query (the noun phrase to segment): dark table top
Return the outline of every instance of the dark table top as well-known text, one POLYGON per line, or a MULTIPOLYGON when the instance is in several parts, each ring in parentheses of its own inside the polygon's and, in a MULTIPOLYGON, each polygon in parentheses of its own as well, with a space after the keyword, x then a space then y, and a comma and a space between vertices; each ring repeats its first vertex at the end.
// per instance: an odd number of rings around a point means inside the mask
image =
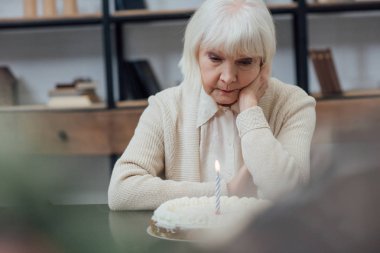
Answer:
MULTIPOLYGON (((21 215, 17 214, 17 225, 25 223, 35 231, 43 235, 56 245, 59 252, 92 252, 172 252, 198 252, 202 251, 199 247, 190 242, 171 241, 153 237, 147 234, 147 228, 153 211, 110 211, 107 205, 72 205, 54 206, 56 205, 38 210, 20 210, 21 215), (19 217, 23 217, 22 222, 19 217)), ((9 227, 13 230, 13 224, 9 227)))

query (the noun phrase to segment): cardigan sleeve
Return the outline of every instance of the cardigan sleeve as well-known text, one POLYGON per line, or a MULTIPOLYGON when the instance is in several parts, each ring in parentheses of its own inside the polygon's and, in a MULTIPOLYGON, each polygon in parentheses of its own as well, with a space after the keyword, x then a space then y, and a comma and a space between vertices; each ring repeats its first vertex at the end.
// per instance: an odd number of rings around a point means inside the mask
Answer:
MULTIPOLYGON (((165 179, 165 150, 164 145, 168 145, 165 141, 164 132, 165 122, 165 110, 161 109, 160 101, 155 97, 149 98, 149 105, 145 110, 141 116, 133 137, 128 146, 114 167, 108 191, 108 203, 111 210, 151 210, 156 208, 162 203, 170 199, 187 196, 189 197, 212 196, 215 191, 215 183, 211 182, 203 183, 199 182, 179 181, 165 179)), ((222 191, 227 193, 226 183, 223 182, 222 191)), ((172 133, 175 134, 175 129, 172 133)))
POLYGON ((281 194, 308 182, 310 171, 310 148, 312 136, 314 131, 316 118, 315 111, 315 100, 307 95, 303 92, 297 92, 285 100, 281 107, 280 113, 277 114, 276 124, 280 124, 280 131, 274 136, 265 117, 262 109, 258 106, 247 109, 239 114, 236 122, 241 140, 243 159, 251 174, 255 184, 258 188, 258 196, 262 198, 271 199, 275 199, 281 194))

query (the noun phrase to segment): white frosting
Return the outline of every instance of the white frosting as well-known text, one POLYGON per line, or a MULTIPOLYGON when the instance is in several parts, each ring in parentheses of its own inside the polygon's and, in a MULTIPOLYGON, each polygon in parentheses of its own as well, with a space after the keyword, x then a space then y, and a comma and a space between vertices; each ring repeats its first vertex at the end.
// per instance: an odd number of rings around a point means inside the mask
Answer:
POLYGON ((261 200, 254 198, 243 198, 222 196, 220 200, 221 204, 221 214, 217 215, 215 211, 216 202, 215 197, 210 197, 190 198, 186 197, 170 200, 159 206, 153 213, 152 220, 156 222, 156 226, 170 230, 178 229, 205 229, 229 226, 238 220, 263 210, 269 206, 270 202, 265 200, 261 200))

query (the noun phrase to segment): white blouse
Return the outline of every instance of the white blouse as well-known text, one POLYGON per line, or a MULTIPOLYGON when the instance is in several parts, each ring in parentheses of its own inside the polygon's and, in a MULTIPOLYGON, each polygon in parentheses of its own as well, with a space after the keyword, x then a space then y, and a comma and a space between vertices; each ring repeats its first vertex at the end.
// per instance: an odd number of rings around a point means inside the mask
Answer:
POLYGON ((234 176, 240 168, 244 165, 239 134, 236 124, 236 120, 239 110, 237 103, 229 107, 218 106, 210 96, 209 97, 202 88, 200 99, 200 105, 198 113, 198 122, 197 126, 200 127, 200 155, 201 181, 215 181, 216 174, 215 169, 215 160, 219 160, 221 167, 220 175, 223 180, 228 183, 234 176))

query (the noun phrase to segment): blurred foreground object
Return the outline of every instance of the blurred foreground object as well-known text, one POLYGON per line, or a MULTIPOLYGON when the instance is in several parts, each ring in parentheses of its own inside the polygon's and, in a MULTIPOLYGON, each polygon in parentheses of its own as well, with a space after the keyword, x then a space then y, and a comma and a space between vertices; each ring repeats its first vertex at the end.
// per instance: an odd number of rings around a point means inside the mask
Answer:
POLYGON ((252 252, 268 253, 273 252, 311 253, 316 252, 340 252, 344 253, 357 252, 380 252, 380 244, 379 240, 380 230, 380 220, 379 216, 380 210, 379 194, 380 190, 380 167, 358 170, 344 175, 340 172, 331 174, 328 179, 322 178, 316 182, 306 191, 296 194, 281 202, 258 219, 231 244, 221 252, 247 252, 248 248, 252 252))
POLYGON ((273 252, 295 253, 332 252, 346 253, 355 252, 380 252, 379 236, 380 232, 380 204, 379 200, 380 190, 380 135, 378 130, 380 125, 380 118, 379 114, 380 98, 362 98, 360 99, 326 100, 317 102, 317 123, 312 145, 311 174, 311 185, 307 188, 294 193, 281 201, 257 219, 228 246, 221 252, 247 252, 248 248, 252 252, 268 253, 273 252))
POLYGON ((34 217, 33 219, 34 221, 30 220, 27 222, 23 219, 17 215, 13 215, 7 214, 2 210, 0 218, 0 253, 56 253, 61 252, 50 237, 39 229, 34 217))

